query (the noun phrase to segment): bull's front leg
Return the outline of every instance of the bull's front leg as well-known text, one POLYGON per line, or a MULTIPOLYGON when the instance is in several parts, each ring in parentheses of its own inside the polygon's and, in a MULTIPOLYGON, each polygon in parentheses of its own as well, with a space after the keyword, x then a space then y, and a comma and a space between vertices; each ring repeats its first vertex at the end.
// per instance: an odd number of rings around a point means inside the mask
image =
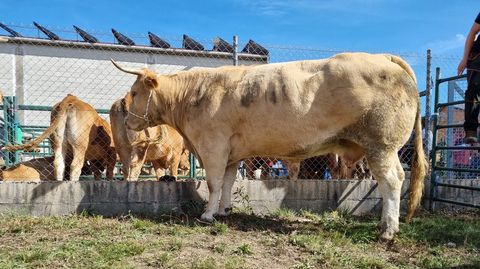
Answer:
POLYGON ((228 166, 225 171, 223 182, 221 198, 218 213, 219 216, 224 216, 228 215, 231 208, 231 198, 232 188, 235 181, 238 167, 237 163, 228 166))
POLYGON ((209 166, 205 165, 208 189, 209 189, 209 196, 207 206, 205 212, 202 214, 201 219, 210 222, 214 220, 213 216, 216 214, 219 208, 219 201, 223 184, 223 177, 225 173, 225 166, 222 167, 220 164, 209 166))
MULTIPOLYGON (((222 148, 222 143, 217 144, 209 145, 205 148, 205 154, 199 154, 202 156, 203 163, 206 173, 206 178, 209 191, 209 196, 208 201, 205 212, 202 214, 201 219, 210 222, 214 220, 213 216, 218 212, 219 206, 219 201, 224 183, 224 177, 227 165, 228 153, 226 148, 222 148)), ((215 139, 210 140, 215 142, 215 139)))
POLYGON ((129 171, 127 177, 127 181, 137 181, 140 175, 142 167, 145 161, 146 155, 146 147, 141 147, 143 148, 133 148, 131 153, 129 171))
POLYGON ((152 163, 153 166, 156 174, 156 176, 158 180, 162 177, 165 176, 165 170, 164 165, 161 161, 157 160, 153 160, 152 163))

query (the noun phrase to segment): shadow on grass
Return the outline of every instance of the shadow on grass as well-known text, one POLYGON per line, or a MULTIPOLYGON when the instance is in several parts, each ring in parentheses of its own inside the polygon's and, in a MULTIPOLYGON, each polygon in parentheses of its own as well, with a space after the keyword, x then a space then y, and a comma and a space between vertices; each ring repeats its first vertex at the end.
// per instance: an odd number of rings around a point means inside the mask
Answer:
MULTIPOLYGON (((283 219, 277 216, 269 215, 265 216, 243 213, 233 213, 225 217, 216 217, 217 221, 228 225, 229 229, 243 231, 267 231, 280 234, 315 234, 319 234, 344 237, 354 243, 371 243, 377 241, 379 233, 377 226, 379 219, 379 215, 370 215, 359 217, 332 211, 321 215, 313 214, 309 218, 297 213, 294 219, 283 219)), ((439 246, 445 246, 452 243, 456 246, 464 246, 468 248, 480 248, 480 214, 458 215, 451 216, 444 214, 436 215, 421 213, 411 224, 400 223, 400 232, 396 238, 396 242, 402 244, 406 243, 425 244, 432 247, 439 246)), ((211 225, 199 220, 205 204, 193 200, 182 204, 180 212, 166 210, 159 214, 130 214, 130 216, 140 219, 146 219, 158 224, 173 224, 191 227, 202 225, 211 225)))

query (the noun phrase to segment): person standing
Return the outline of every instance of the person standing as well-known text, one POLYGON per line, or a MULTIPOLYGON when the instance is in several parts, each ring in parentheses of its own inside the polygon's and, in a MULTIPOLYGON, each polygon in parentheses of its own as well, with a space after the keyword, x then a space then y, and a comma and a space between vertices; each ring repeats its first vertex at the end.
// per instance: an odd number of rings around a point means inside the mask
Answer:
POLYGON ((478 117, 480 110, 480 39, 476 36, 480 31, 480 12, 474 22, 466 39, 463 57, 458 66, 457 71, 457 75, 461 75, 467 68, 467 81, 468 85, 467 90, 465 93, 465 119, 464 126, 465 134, 464 143, 469 144, 478 143, 477 133, 477 129, 479 125, 478 121, 478 117))

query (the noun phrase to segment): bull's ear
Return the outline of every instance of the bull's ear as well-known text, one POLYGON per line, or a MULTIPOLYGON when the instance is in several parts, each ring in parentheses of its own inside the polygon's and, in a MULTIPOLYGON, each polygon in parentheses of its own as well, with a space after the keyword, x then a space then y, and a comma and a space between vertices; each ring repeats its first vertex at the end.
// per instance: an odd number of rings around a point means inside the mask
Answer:
POLYGON ((158 81, 157 76, 154 74, 146 74, 143 79, 143 82, 146 87, 150 89, 153 88, 157 88, 159 84, 158 81))

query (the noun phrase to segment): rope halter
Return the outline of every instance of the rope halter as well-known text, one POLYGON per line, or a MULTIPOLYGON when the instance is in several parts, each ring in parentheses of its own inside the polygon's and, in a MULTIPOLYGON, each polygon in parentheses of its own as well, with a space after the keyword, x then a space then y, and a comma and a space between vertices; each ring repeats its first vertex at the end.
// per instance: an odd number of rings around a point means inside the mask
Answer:
POLYGON ((129 114, 136 117, 141 119, 144 120, 149 126, 150 121, 148 117, 148 113, 151 100, 152 94, 153 94, 153 90, 150 90, 150 93, 148 98, 145 112, 143 116, 141 116, 132 112, 129 109, 128 112, 129 114))

